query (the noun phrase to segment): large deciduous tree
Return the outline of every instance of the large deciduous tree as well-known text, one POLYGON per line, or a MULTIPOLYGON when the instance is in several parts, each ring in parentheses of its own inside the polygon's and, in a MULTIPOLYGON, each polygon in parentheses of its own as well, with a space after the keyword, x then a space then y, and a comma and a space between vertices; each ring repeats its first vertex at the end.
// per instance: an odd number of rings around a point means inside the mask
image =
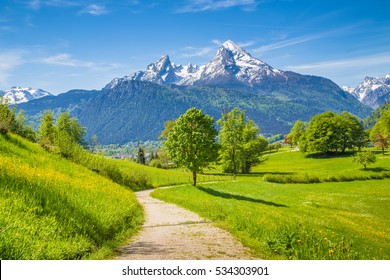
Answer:
POLYGON ((259 163, 261 154, 266 148, 268 143, 266 139, 259 136, 260 130, 253 120, 244 118, 244 112, 239 110, 237 107, 231 111, 223 115, 221 119, 217 121, 221 128, 219 135, 219 142, 221 146, 220 153, 220 158, 224 172, 229 172, 234 173, 234 178, 239 170, 243 173, 249 173, 252 166, 259 163))
POLYGON ((310 121, 308 128, 303 137, 301 135, 301 140, 304 140, 305 151, 326 153, 337 152, 344 153, 348 149, 360 148, 364 145, 366 136, 362 125, 356 117, 346 112, 340 114, 336 114, 332 112, 324 112, 326 113, 319 114, 313 117, 310 121))
POLYGON ((166 147, 171 158, 178 164, 186 167, 193 173, 193 185, 196 187, 197 173, 217 160, 218 152, 218 146, 215 140, 217 133, 216 129, 214 127, 214 119, 208 115, 203 114, 202 110, 194 108, 190 108, 186 112, 177 119, 164 144, 166 147))

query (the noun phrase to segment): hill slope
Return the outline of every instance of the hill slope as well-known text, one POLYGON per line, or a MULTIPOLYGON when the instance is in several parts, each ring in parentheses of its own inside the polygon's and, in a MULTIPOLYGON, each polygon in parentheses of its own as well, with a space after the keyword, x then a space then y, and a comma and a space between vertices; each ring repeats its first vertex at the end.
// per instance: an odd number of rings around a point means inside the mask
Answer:
POLYGON ((17 136, 11 135, 4 136, 0 134, 0 213, 0 226, 2 230, 0 236, 0 259, 65 259, 98 258, 105 257, 113 248, 133 234, 142 222, 142 211, 132 191, 114 183, 79 165, 74 164, 58 156, 47 152, 40 148, 37 144, 33 144, 17 136))

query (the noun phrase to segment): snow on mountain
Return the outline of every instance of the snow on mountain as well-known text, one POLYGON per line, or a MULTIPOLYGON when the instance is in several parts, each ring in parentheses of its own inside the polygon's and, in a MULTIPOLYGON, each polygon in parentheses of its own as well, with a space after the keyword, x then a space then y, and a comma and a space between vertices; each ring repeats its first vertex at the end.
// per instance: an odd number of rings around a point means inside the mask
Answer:
POLYGON ((259 83, 267 77, 284 77, 283 72, 273 68, 264 62, 251 56, 251 55, 232 41, 228 40, 220 47, 211 62, 206 65, 200 75, 199 81, 203 83, 231 81, 235 81, 252 86, 259 83))
POLYGON ((7 100, 9 104, 18 104, 30 101, 31 100, 40 98, 51 95, 50 93, 41 89, 26 88, 18 87, 13 87, 8 90, 0 92, 1 95, 7 100))
POLYGON ((366 77, 363 82, 358 85, 351 93, 354 97, 364 104, 369 106, 374 109, 378 108, 380 106, 390 100, 390 75, 388 74, 383 77, 366 77))
POLYGON ((347 86, 342 86, 341 88, 345 91, 351 94, 353 93, 351 92, 353 92, 355 88, 347 86))
POLYGON ((244 84, 249 86, 253 86, 260 83, 265 79, 271 77, 278 77, 286 80, 284 72, 273 68, 269 65, 262 61, 253 57, 247 52, 232 41, 228 40, 219 48, 215 56, 208 64, 200 66, 189 64, 185 66, 172 63, 168 55, 163 56, 155 63, 150 64, 146 70, 136 72, 130 76, 126 76, 122 78, 116 78, 109 83, 104 89, 112 88, 122 81, 130 80, 147 81, 162 84, 175 84, 182 85, 205 84, 218 84, 235 83, 244 84))

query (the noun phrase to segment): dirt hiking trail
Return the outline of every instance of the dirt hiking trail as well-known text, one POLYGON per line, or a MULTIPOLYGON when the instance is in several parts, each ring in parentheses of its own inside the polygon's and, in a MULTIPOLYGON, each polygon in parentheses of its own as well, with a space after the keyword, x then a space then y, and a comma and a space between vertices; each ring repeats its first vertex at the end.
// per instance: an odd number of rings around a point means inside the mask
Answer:
POLYGON ((116 259, 125 260, 198 260, 217 259, 221 260, 230 259, 243 259, 248 260, 254 258, 245 247, 226 231, 216 227, 209 221, 205 220, 194 213, 174 205, 152 198, 149 194, 154 190, 146 190, 135 193, 139 202, 142 204, 145 210, 145 222, 139 234, 132 239, 130 243, 118 250, 120 254, 116 259))

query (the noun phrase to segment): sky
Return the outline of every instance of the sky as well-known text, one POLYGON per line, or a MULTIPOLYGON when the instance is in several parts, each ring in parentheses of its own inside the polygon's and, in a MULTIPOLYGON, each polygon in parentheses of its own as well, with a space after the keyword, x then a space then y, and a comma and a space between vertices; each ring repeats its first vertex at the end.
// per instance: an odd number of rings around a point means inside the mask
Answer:
POLYGON ((347 0, 190 0, 173 1, 129 0, 116 1, 102 0, 0 0, 0 90, 6 90, 13 86, 40 88, 55 94, 62 93, 72 89, 101 89, 115 77, 122 77, 143 69, 167 53, 174 64, 205 64, 211 60, 220 45, 227 40, 234 41, 256 58, 260 59, 277 69, 294 71, 299 73, 322 76, 332 80, 341 86, 345 85, 355 87, 367 76, 379 77, 390 73, 390 0, 351 1, 347 0))

